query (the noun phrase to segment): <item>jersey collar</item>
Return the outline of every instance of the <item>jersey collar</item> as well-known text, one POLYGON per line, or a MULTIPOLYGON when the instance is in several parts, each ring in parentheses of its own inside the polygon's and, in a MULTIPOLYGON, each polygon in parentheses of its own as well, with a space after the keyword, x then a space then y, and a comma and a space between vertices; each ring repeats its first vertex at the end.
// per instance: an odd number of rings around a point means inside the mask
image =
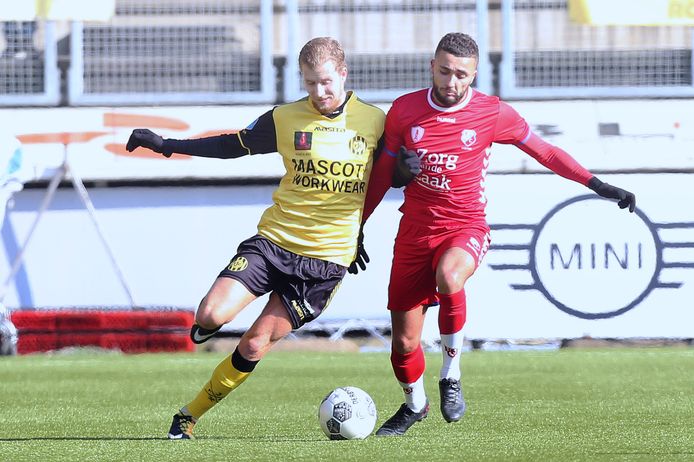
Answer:
POLYGON ((432 94, 433 89, 430 87, 427 93, 427 100, 430 106, 434 109, 443 112, 453 112, 458 111, 462 109, 468 104, 472 97, 474 90, 469 86, 464 97, 461 102, 454 106, 450 107, 444 107, 437 104, 435 102, 433 99, 432 94))
POLYGON ((329 114, 322 114, 315 108, 310 100, 310 98, 306 97, 306 101, 313 112, 329 119, 334 119, 340 116, 344 111, 346 107, 350 102, 351 100, 356 99, 356 96, 352 90, 348 90, 346 94, 345 100, 336 110, 329 114))

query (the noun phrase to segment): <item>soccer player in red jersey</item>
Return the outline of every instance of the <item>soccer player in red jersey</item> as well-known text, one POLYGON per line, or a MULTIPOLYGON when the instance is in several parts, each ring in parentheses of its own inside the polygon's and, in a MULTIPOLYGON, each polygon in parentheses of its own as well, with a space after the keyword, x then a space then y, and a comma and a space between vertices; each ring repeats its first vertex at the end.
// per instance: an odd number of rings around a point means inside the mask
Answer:
POLYGON ((395 100, 386 118, 384 151, 372 174, 365 205, 364 220, 368 217, 390 186, 390 180, 398 169, 417 173, 404 191, 404 202, 400 209, 403 214, 396 239, 388 292, 388 303, 392 324, 392 344, 391 361, 394 373, 404 392, 406 401, 395 414, 380 427, 376 434, 382 436, 403 435, 411 425, 427 416, 429 408, 423 382, 425 359, 420 342, 426 307, 439 302, 438 324, 441 336, 443 362, 439 382, 442 415, 447 422, 459 421, 466 409, 461 387, 459 358, 463 343, 462 329, 466 318, 465 283, 474 273, 489 247, 490 236, 485 217, 485 183, 492 143, 513 144, 559 175, 587 186, 601 196, 618 200, 619 207, 635 211, 635 194, 600 181, 563 150, 548 143, 532 132, 527 122, 509 104, 470 88, 477 72, 478 48, 473 38, 461 33, 449 33, 440 40, 431 64, 432 86, 403 96, 395 100))

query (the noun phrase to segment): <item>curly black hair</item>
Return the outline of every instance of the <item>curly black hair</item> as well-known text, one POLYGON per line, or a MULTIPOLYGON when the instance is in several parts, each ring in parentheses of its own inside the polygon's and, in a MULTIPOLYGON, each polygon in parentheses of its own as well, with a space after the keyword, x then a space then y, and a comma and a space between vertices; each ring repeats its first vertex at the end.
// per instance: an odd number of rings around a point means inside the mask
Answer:
POLYGON ((474 39, 468 35, 463 33, 448 33, 442 37, 436 49, 436 53, 442 50, 457 57, 473 57, 479 60, 479 51, 478 46, 474 39))

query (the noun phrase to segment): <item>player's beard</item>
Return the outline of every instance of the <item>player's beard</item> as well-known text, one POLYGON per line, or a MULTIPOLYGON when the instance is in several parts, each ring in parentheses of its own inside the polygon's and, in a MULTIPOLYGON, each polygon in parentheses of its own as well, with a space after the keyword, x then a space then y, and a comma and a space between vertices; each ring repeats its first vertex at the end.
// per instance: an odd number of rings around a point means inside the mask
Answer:
POLYGON ((313 105, 320 113, 324 115, 328 115, 336 111, 344 102, 347 96, 347 92, 343 89, 330 94, 330 98, 323 101, 312 99, 311 101, 313 105))
POLYGON ((319 101, 313 100, 313 105, 320 113, 324 114, 328 114, 334 111, 340 104, 336 104, 336 101, 334 97, 330 97, 332 98, 323 101, 317 100, 319 101))
POLYGON ((432 86, 433 91, 436 101, 440 104, 445 107, 451 107, 456 105, 461 102, 465 95, 465 91, 461 92, 456 92, 455 95, 443 94, 440 91, 436 86, 432 86))

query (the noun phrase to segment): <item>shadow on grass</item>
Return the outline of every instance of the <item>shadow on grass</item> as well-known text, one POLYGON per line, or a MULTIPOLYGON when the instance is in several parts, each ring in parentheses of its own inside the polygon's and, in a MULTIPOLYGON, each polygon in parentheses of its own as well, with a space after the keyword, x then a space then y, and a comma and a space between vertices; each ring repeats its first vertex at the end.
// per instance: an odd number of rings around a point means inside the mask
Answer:
POLYGON ((36 437, 1 438, 0 437, 0 442, 11 442, 34 441, 137 441, 160 440, 169 440, 165 437, 90 437, 68 436, 38 436, 36 437))
MULTIPOLYGON (((169 440, 166 436, 160 437, 124 437, 102 436, 87 437, 77 436, 38 436, 34 437, 0 438, 0 442, 17 442, 40 441, 182 441, 180 440, 169 440)), ((252 441, 263 442, 314 442, 328 440, 323 438, 303 438, 281 437, 267 437, 259 436, 255 437, 243 436, 197 436, 194 441, 217 440, 234 440, 252 442, 252 441)))

